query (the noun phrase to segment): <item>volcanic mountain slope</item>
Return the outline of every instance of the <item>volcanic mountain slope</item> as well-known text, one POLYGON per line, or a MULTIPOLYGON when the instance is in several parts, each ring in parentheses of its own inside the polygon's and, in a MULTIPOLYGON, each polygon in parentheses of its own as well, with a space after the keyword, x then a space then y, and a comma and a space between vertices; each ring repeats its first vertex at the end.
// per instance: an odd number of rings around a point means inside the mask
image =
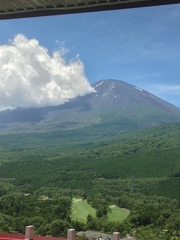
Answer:
POLYGON ((180 122, 180 108, 176 107, 170 103, 166 102, 150 93, 137 87, 122 81, 116 80, 102 80, 93 84, 94 92, 71 100, 62 105, 56 106, 37 108, 20 108, 13 110, 0 111, 0 126, 1 132, 8 131, 22 131, 31 130, 41 131, 43 130, 48 131, 60 129, 69 129, 93 126, 94 128, 98 128, 102 131, 109 129, 109 131, 120 132, 125 132, 166 123, 176 123, 180 122))

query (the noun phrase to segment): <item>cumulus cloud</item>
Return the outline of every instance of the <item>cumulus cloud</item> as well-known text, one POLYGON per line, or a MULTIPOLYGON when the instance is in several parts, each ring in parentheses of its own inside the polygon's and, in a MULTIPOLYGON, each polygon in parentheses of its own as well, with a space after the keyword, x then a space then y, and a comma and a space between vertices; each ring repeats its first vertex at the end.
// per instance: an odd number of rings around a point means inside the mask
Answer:
POLYGON ((63 49, 60 51, 54 51, 51 56, 47 49, 40 45, 36 39, 27 39, 23 34, 18 34, 14 39, 6 45, 0 45, 0 109, 22 107, 54 105, 62 104, 71 98, 73 98, 79 95, 83 95, 89 92, 93 91, 84 73, 84 66, 78 57, 68 62, 65 59, 65 55, 66 51, 63 49))

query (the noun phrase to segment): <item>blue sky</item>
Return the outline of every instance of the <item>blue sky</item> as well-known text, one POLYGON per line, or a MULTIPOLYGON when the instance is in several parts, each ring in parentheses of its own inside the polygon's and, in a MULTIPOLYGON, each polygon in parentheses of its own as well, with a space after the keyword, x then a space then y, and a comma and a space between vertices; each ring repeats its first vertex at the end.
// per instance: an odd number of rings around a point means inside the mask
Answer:
MULTIPOLYGON (((66 49, 66 53, 62 56, 65 63, 80 61, 78 74, 82 74, 82 64, 84 67, 84 74, 90 84, 99 80, 106 79, 115 79, 122 80, 142 88, 175 105, 180 107, 180 8, 180 3, 175 5, 119 10, 91 13, 76 14, 55 16, 21 19, 6 20, 0 21, 0 47, 12 45, 11 41, 19 34, 23 35, 28 39, 34 39, 38 40, 40 46, 47 49, 49 56, 52 56, 54 51, 63 51, 60 49, 66 49)), ((7 85, 3 85, 4 88, 6 92, 7 85)), ((12 105, 9 101, 7 104, 12 105)))

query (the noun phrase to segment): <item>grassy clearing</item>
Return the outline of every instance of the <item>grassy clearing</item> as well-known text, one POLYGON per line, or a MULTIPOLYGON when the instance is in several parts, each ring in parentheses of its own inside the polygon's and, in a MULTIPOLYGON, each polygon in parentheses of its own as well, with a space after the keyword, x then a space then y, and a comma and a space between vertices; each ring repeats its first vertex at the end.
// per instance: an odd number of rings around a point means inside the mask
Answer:
POLYGON ((111 212, 108 213, 108 217, 109 221, 117 221, 121 222, 128 216, 130 211, 126 209, 120 208, 118 206, 112 205, 110 207, 111 212))
MULTIPOLYGON (((96 210, 89 204, 88 204, 86 200, 79 199, 75 198, 73 198, 72 211, 72 215, 71 215, 74 220, 77 220, 81 222, 86 222, 88 213, 94 217, 96 217, 96 210)), ((111 211, 108 213, 108 217, 109 221, 118 221, 120 222, 124 220, 129 214, 129 210, 120 208, 114 205, 111 205, 110 207, 111 211)))
POLYGON ((87 215, 89 214, 93 216, 94 218, 96 215, 96 210, 93 208, 92 208, 90 204, 88 204, 86 200, 79 199, 75 198, 73 198, 72 211, 72 215, 71 215, 74 220, 77 220, 81 222, 86 222, 87 220, 87 215))

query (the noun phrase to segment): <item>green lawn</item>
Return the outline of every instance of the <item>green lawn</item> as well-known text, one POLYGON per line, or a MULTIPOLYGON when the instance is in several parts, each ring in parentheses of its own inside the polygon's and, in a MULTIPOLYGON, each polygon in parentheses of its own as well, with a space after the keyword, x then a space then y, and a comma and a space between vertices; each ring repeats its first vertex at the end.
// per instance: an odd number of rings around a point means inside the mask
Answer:
POLYGON ((126 209, 120 208, 118 206, 112 205, 110 207, 111 212, 109 214, 108 212, 108 217, 109 221, 123 221, 128 216, 130 211, 126 209))
POLYGON ((79 199, 75 198, 73 198, 72 211, 72 217, 74 220, 78 220, 82 222, 86 222, 87 218, 88 213, 89 214, 93 216, 94 218, 96 215, 96 210, 93 208, 92 208, 90 204, 88 204, 86 200, 79 199))
MULTIPOLYGON (((94 217, 96 216, 96 210, 89 204, 88 204, 86 200, 79 199, 75 198, 73 198, 72 211, 72 215, 71 215, 74 220, 78 220, 81 222, 86 222, 88 213, 94 217)), ((120 208, 114 205, 111 205, 110 207, 111 211, 108 214, 108 219, 111 221, 123 221, 129 214, 129 210, 120 208)))

